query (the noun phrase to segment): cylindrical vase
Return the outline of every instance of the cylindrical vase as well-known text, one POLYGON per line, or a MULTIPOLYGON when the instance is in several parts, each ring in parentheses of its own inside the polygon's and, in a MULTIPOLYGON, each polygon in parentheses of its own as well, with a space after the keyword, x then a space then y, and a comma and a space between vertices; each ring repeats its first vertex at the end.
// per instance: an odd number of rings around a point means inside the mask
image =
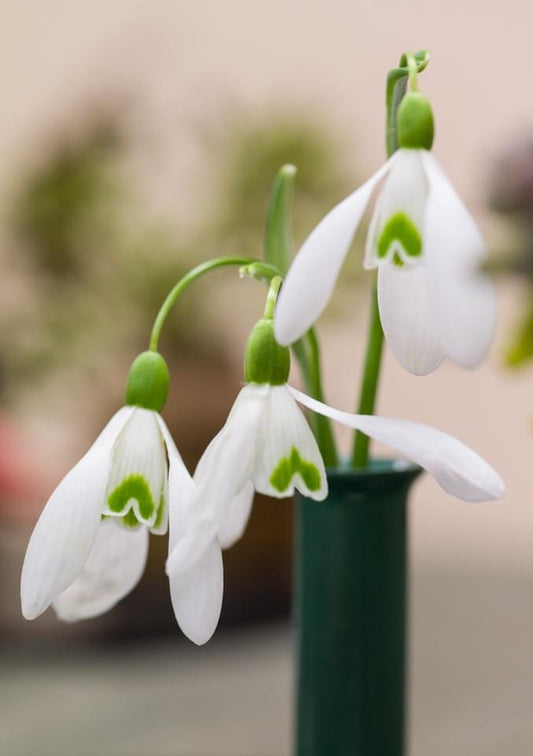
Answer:
POLYGON ((405 695, 407 584, 407 529, 406 506, 410 486, 422 470, 416 466, 400 461, 374 461, 366 470, 328 470, 329 495, 322 503, 298 496, 296 507, 295 601, 297 674, 296 756, 403 756, 405 739, 405 695))

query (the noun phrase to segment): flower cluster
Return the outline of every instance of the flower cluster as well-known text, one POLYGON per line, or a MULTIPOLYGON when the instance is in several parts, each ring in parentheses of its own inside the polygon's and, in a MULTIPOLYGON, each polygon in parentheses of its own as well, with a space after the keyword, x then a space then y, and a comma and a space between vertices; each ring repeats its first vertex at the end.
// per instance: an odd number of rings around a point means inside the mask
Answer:
POLYGON ((128 383, 127 406, 118 411, 82 460, 65 477, 47 503, 31 537, 23 567, 21 591, 24 617, 35 618, 51 604, 60 618, 69 621, 96 616, 110 609, 136 585, 144 569, 149 531, 159 535, 169 530, 169 558, 167 564, 172 604, 180 628, 198 645, 209 640, 218 623, 223 595, 222 549, 232 546, 244 533, 255 491, 278 498, 290 497, 295 489, 315 500, 325 500, 328 490, 324 464, 314 436, 297 403, 362 432, 388 446, 427 470, 447 492, 471 502, 501 497, 504 489, 499 475, 475 452, 441 431, 409 421, 351 414, 336 410, 288 386, 289 351, 275 342, 273 320, 263 318, 253 329, 247 345, 245 365, 246 384, 237 397, 225 425, 205 451, 192 478, 189 474, 158 411, 166 398, 165 365, 158 353, 144 353, 134 362, 128 383))

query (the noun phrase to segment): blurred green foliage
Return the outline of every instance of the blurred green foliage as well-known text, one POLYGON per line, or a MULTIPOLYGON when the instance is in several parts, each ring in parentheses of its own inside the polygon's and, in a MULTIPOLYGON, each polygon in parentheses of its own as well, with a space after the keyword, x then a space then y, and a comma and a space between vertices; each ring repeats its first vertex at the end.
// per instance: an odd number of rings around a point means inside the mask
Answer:
MULTIPOLYGON (((145 348, 155 313, 170 287, 188 268, 204 259, 226 253, 262 256, 263 232, 271 183, 280 165, 291 161, 298 167, 296 187, 296 237, 301 239, 327 210, 346 193, 350 185, 332 140, 307 118, 275 117, 259 125, 243 121, 228 127, 222 150, 210 160, 218 200, 210 217, 203 216, 201 228, 175 229, 171 222, 150 220, 137 206, 138 187, 132 186, 122 167, 130 147, 120 115, 106 115, 76 130, 57 135, 56 141, 27 174, 17 179, 9 220, 10 256, 24 282, 24 295, 16 308, 1 318, 0 333, 5 349, 7 378, 14 394, 30 383, 34 385, 53 371, 68 364, 89 364, 96 347, 128 356, 145 348)), ((200 301, 195 296, 182 298, 179 317, 170 318, 164 332, 165 347, 202 350, 214 346, 197 337, 198 328, 209 330, 200 301)))
POLYGON ((327 210, 344 196, 354 184, 341 161, 338 143, 312 120, 308 118, 274 114, 270 120, 257 122, 250 121, 233 125, 228 130, 228 138, 220 150, 225 157, 221 162, 218 180, 220 202, 216 215, 213 232, 224 241, 225 250, 231 249, 232 253, 262 255, 263 231, 272 183, 280 166, 289 163, 296 166, 294 227, 296 240, 300 242, 327 210))
POLYGON ((90 253, 95 242, 95 236, 106 228, 106 212, 117 203, 118 187, 110 169, 110 162, 121 147, 121 138, 116 124, 104 121, 98 124, 80 139, 61 140, 39 167, 29 174, 20 188, 14 204, 12 221, 14 233, 20 241, 22 249, 30 256, 37 270, 58 279, 79 275, 85 263, 90 262, 90 253))
POLYGON ((513 334, 505 353, 506 362, 511 368, 520 367, 533 358, 533 292, 530 290, 524 313, 522 318, 516 326, 513 334))

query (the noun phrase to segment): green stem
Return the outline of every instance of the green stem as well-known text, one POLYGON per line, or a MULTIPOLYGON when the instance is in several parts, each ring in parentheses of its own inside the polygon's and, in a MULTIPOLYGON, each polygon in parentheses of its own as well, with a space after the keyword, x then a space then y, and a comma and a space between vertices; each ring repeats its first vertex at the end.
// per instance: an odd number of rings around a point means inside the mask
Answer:
POLYGON ((263 314, 264 319, 273 320, 277 298, 282 282, 282 278, 279 276, 275 276, 271 281, 265 305, 264 316, 263 314))
POLYGON ((155 319, 150 338, 149 349, 157 352, 161 330, 174 304, 183 291, 200 278, 211 271, 222 267, 235 266, 247 266, 247 274, 252 270, 254 277, 270 281, 279 272, 272 266, 248 257, 222 257, 207 261, 194 268, 182 277, 170 292, 164 301, 155 319))
POLYGON ((418 65, 416 60, 414 54, 410 52, 404 53, 406 60, 409 73, 409 83, 412 91, 416 92, 419 90, 418 85, 418 65))
MULTIPOLYGON (((366 353, 358 407, 357 410, 358 414, 374 414, 382 355, 384 338, 380 318, 377 299, 377 288, 374 284, 371 296, 371 308, 366 353)), ((352 458, 352 467, 357 468, 363 468, 367 466, 369 458, 369 449, 370 441, 369 437, 357 430, 355 437, 352 458)))
MULTIPOLYGON (((428 51, 419 51, 413 54, 408 52, 402 55, 398 68, 389 71, 386 86, 386 136, 387 156, 389 157, 398 149, 397 122, 397 111, 405 94, 408 80, 412 88, 417 89, 417 75, 425 69, 430 57, 428 51)), ((374 285, 371 297, 371 307, 366 354, 357 410, 357 414, 374 414, 378 387, 384 338, 379 314, 376 285, 374 285)), ((352 467, 357 468, 365 468, 368 464, 370 439, 358 430, 355 434, 352 456, 352 467)))
MULTIPOLYGON (((318 444, 326 467, 332 468, 337 466, 339 461, 335 440, 329 419, 322 415, 314 413, 314 425, 318 444)), ((310 329, 305 337, 309 350, 310 356, 309 363, 308 386, 309 394, 320 401, 325 402, 321 376, 320 355, 319 343, 316 336, 314 329, 310 329)))

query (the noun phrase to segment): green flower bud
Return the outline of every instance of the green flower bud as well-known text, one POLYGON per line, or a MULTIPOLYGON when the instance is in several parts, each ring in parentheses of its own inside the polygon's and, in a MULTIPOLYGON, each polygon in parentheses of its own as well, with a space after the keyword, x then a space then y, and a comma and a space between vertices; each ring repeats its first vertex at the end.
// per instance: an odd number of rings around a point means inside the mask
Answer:
POLYGON ((418 92, 410 92, 404 96, 398 109, 397 118, 397 128, 398 140, 400 148, 424 149, 429 150, 432 146, 434 135, 434 121, 431 107, 428 100, 418 92))
POLYGON ((167 365, 164 359, 157 351, 146 351, 137 356, 131 366, 128 376, 126 394, 126 404, 160 412, 165 405, 168 393, 169 381, 169 373, 167 365))
POLYGON ((279 345, 275 339, 273 319, 261 319, 255 325, 251 332, 246 345, 244 359, 244 371, 246 383, 252 383, 276 385, 282 385, 287 382, 290 369, 290 348, 279 345))

